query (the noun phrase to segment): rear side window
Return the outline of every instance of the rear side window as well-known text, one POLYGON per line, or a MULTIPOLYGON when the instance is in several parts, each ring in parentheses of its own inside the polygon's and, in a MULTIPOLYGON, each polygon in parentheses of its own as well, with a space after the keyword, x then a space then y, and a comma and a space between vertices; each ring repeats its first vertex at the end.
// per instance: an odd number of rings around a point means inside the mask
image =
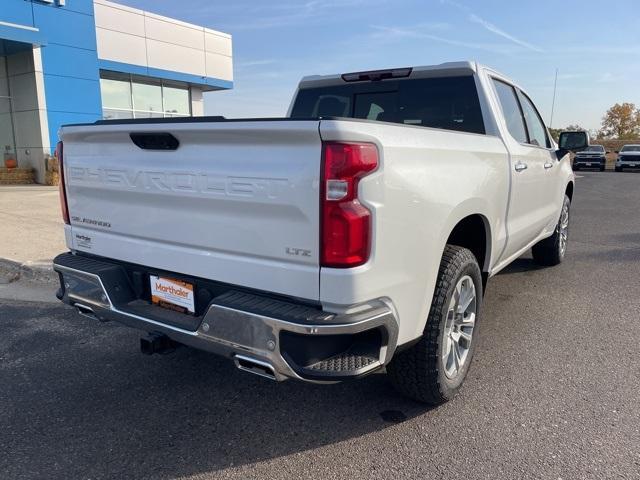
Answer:
POLYGON ((298 93, 291 114, 291 118, 344 117, 357 118, 483 134, 485 130, 476 86, 473 76, 417 79, 389 80, 374 82, 358 82, 335 86, 304 89, 298 93))
POLYGON ((520 143, 528 143, 527 133, 521 109, 514 88, 507 84, 496 79, 492 79, 509 132, 514 139, 520 143))
POLYGON ((522 107, 529 136, 529 143, 537 146, 550 148, 550 144, 544 124, 534 105, 528 97, 519 91, 518 94, 522 107))

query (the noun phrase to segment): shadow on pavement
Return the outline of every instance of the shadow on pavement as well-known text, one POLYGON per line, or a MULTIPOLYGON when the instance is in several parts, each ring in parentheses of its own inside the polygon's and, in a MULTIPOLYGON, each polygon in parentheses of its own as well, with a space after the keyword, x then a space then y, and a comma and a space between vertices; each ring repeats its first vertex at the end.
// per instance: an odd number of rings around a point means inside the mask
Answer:
POLYGON ((532 258, 521 258, 523 257, 517 259, 498 273, 498 275, 505 275, 525 273, 543 269, 547 267, 539 265, 534 262, 532 258))
POLYGON ((0 469, 7 478, 173 478, 212 471, 292 454, 374 432, 423 413, 428 409, 396 394, 383 375, 374 375, 358 381, 325 386, 309 385, 291 381, 278 384, 237 371, 230 361, 184 347, 171 355, 146 357, 137 352, 138 333, 117 325, 88 322, 66 307, 37 304, 19 304, 2 307, 0 347, 0 427, 3 433, 0 440, 0 469))

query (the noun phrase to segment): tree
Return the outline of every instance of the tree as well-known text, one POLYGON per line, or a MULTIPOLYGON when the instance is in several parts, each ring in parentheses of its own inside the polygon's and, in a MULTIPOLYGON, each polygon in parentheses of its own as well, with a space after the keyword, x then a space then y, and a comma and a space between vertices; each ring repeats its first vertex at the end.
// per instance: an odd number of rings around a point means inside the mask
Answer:
POLYGON ((602 127, 600 131, 603 137, 622 139, 632 139, 640 136, 640 110, 636 108, 635 104, 626 102, 621 104, 617 103, 608 110, 602 120, 602 127))
POLYGON ((559 135, 563 130, 564 129, 548 128, 549 132, 554 140, 554 141, 558 142, 559 140, 559 135))

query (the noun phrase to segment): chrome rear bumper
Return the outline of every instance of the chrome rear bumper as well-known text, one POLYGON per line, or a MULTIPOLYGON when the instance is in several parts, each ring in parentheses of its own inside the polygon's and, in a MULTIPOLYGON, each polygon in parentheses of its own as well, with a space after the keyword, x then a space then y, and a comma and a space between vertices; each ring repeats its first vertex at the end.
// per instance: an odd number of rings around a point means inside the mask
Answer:
POLYGON ((240 369, 280 381, 291 378, 314 382, 331 382, 362 376, 379 369, 389 362, 396 348, 398 323, 390 307, 381 301, 374 301, 360 307, 355 314, 334 314, 269 297, 233 290, 214 297, 203 312, 195 330, 183 328, 160 321, 155 314, 159 308, 134 295, 126 270, 116 262, 63 253, 54 260, 54 270, 60 274, 61 286, 58 297, 65 303, 76 307, 81 314, 104 321, 113 320, 144 331, 162 333, 179 343, 232 358, 240 369))

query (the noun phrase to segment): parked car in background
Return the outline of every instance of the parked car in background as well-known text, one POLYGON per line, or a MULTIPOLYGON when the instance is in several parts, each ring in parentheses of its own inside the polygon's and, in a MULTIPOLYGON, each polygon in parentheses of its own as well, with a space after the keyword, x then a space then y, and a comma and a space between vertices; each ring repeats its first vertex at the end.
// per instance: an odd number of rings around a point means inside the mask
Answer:
POLYGON ((603 145, 591 145, 583 151, 576 153, 573 163, 573 170, 577 171, 583 168, 589 168, 598 169, 601 171, 605 171, 606 161, 606 151, 603 145))
POLYGON ((536 263, 557 266, 565 256, 574 183, 568 154, 588 147, 587 132, 562 132, 556 146, 530 97, 507 77, 471 61, 431 66, 309 77, 301 81, 287 118, 263 119, 178 118, 104 121, 63 127, 58 151, 61 164, 61 195, 68 252, 53 261, 62 283, 57 297, 90 318, 117 321, 150 333, 141 341, 144 353, 163 352, 175 341, 231 358, 239 369, 275 380, 295 379, 323 383, 360 377, 385 368, 397 390, 412 398, 435 405, 451 399, 459 389, 471 365, 486 281, 531 248, 536 263))
POLYGON ((632 169, 640 168, 640 144, 631 144, 629 145, 624 145, 620 151, 615 151, 618 155, 615 166, 615 171, 621 172, 626 168, 634 168, 632 169))

